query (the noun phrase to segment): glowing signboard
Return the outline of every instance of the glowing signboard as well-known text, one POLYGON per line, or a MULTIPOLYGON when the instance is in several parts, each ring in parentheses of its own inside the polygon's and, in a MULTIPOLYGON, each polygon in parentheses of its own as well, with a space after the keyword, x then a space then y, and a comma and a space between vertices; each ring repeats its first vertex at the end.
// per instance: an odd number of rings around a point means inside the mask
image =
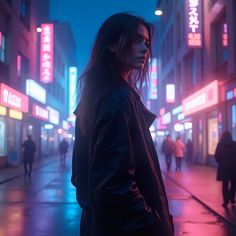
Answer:
POLYGON ((18 110, 22 112, 28 112, 29 100, 27 96, 12 88, 2 83, 0 83, 0 104, 4 105, 11 108, 18 110))
POLYGON ((27 79, 26 82, 26 94, 30 96, 40 102, 44 104, 46 103, 46 91, 43 87, 33 80, 29 79, 27 79))
POLYGON ((0 107, 0 115, 2 116, 6 116, 7 111, 5 107, 1 106, 0 107))
POLYGON ((59 112, 53 108, 49 106, 47 106, 47 110, 49 111, 49 122, 51 122, 53 124, 58 125, 59 123, 59 112))
POLYGON ((44 83, 49 83, 53 81, 53 47, 54 29, 53 24, 42 24, 41 27, 42 30, 41 35, 41 39, 40 56, 41 54, 40 63, 40 81, 42 81, 44 83))
POLYGON ((184 99, 183 99, 182 103, 183 107, 183 112, 185 116, 191 114, 209 107, 214 105, 218 103, 218 83, 217 79, 195 93, 184 99))
POLYGON ((171 123, 171 113, 169 112, 165 113, 161 118, 161 123, 162 125, 166 125, 170 123, 171 123))
POLYGON ((33 103, 32 106, 32 116, 33 116, 39 119, 46 121, 48 121, 49 117, 49 111, 45 108, 36 104, 33 103))
POLYGON ((157 59, 155 58, 153 58, 150 63, 149 70, 149 74, 150 82, 148 90, 148 99, 154 100, 152 99, 157 99, 158 95, 157 88, 157 59))
POLYGON ((167 84, 166 87, 166 102, 169 103, 174 103, 175 101, 175 85, 173 84, 167 84))
POLYGON ((187 47, 192 48, 201 48, 202 46, 202 0, 185 0, 185 5, 186 25, 187 43, 187 47))
POLYGON ((9 117, 14 118, 12 119, 22 120, 23 116, 22 112, 11 109, 9 109, 9 117))
POLYGON ((0 32, 0 49, 2 45, 2 32, 0 32))
POLYGON ((74 111, 76 107, 76 91, 77 75, 77 67, 70 67, 69 70, 69 114, 73 114, 74 111))
POLYGON ((21 71, 22 59, 21 55, 17 55, 17 76, 20 77, 21 75, 21 71))
POLYGON ((226 23, 224 23, 223 26, 222 42, 223 47, 227 47, 228 45, 228 28, 226 23))

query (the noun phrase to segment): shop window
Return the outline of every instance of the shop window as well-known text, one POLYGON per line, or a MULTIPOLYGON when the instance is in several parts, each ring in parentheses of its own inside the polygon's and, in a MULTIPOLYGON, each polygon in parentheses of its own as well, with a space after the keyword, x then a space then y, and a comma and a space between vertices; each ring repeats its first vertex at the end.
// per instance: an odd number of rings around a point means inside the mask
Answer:
POLYGON ((228 30, 226 20, 226 16, 224 13, 213 25, 213 35, 212 33, 213 39, 213 50, 215 53, 215 64, 217 67, 222 65, 223 64, 228 61, 228 30))
POLYGON ((0 146, 0 156, 5 156, 7 151, 6 148, 7 148, 6 141, 6 122, 5 118, 1 117, 0 118, 0 141, 1 139, 0 146))
POLYGON ((236 141, 236 104, 232 106, 232 114, 231 112, 232 116, 232 136, 234 141, 236 141))
POLYGON ((0 33, 0 61, 4 63, 6 62, 6 39, 5 35, 1 32, 0 33))
POLYGON ((214 155, 217 144, 219 140, 218 123, 218 118, 216 117, 214 118, 212 118, 208 119, 208 154, 210 155, 214 155))

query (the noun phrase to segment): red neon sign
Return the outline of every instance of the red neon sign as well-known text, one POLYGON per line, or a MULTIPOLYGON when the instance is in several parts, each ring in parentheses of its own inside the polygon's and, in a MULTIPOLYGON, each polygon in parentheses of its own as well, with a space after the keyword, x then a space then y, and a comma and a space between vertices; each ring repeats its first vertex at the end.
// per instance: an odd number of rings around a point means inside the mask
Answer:
POLYGON ((41 54, 40 63, 40 81, 44 83, 49 83, 53 81, 53 45, 54 31, 53 24, 42 24, 41 27, 42 30, 41 35, 41 41, 40 56, 41 54))
POLYGON ((49 117, 49 111, 45 108, 36 104, 33 103, 32 106, 32 116, 33 116, 42 120, 47 121, 48 121, 49 117))
POLYGON ((186 98, 182 101, 183 109, 184 116, 192 114, 196 112, 204 109, 214 105, 218 103, 218 81, 216 80, 206 86, 195 93, 186 98))
POLYGON ((201 24, 202 18, 202 1, 200 0, 185 0, 186 14, 186 24, 187 42, 187 46, 190 48, 201 48, 202 46, 202 28, 201 24))
POLYGON ((4 105, 11 108, 15 109, 19 111, 27 113, 28 111, 29 101, 28 96, 27 96, 12 88, 2 83, 0 85, 0 104, 4 105))

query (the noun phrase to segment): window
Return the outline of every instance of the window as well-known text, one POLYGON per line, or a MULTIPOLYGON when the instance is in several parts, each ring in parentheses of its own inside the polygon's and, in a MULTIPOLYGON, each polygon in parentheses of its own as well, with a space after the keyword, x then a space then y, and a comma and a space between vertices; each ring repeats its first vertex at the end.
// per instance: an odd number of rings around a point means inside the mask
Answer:
POLYGON ((213 43, 214 47, 213 51, 215 51, 215 62, 216 66, 220 66, 221 65, 228 61, 228 30, 227 28, 226 17, 224 13, 218 20, 217 22, 213 24, 213 43))
POLYGON ((18 78, 26 80, 28 77, 29 79, 29 59, 24 56, 20 53, 18 53, 17 57, 16 61, 17 59, 17 76, 18 78))
POLYGON ((28 0, 20 0, 20 10, 19 8, 20 13, 20 17, 22 21, 29 30, 30 22, 30 1, 28 0))
POLYGON ((0 61, 4 63, 5 61, 6 63, 6 40, 5 36, 1 31, 0 33, 0 61))

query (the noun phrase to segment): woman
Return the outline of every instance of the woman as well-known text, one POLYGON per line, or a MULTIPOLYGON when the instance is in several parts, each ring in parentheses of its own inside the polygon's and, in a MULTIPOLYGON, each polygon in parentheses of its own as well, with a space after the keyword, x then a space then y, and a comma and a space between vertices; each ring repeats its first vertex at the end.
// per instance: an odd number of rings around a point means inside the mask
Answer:
POLYGON ((151 53, 152 26, 141 18, 129 14, 119 13, 108 18, 101 27, 97 35, 89 64, 80 79, 82 90, 81 100, 75 113, 77 117, 76 122, 76 133, 73 157, 72 183, 77 187, 77 199, 83 210, 81 221, 81 236, 129 236, 159 235, 174 236, 172 219, 169 213, 168 204, 157 155, 149 130, 150 125, 156 117, 144 107, 137 92, 137 84, 141 87, 148 74, 148 63, 151 53))
POLYGON ((183 142, 180 138, 181 137, 177 137, 176 139, 175 146, 175 151, 174 151, 176 159, 176 171, 181 171, 182 161, 182 160, 184 156, 185 146, 183 142))
POLYGON ((235 199, 236 179, 236 144, 232 139, 231 133, 227 131, 226 130, 223 134, 221 139, 217 145, 215 153, 215 158, 218 164, 217 176, 217 180, 222 182, 222 188, 223 202, 222 207, 227 208, 229 201, 233 204, 235 203, 235 199))

